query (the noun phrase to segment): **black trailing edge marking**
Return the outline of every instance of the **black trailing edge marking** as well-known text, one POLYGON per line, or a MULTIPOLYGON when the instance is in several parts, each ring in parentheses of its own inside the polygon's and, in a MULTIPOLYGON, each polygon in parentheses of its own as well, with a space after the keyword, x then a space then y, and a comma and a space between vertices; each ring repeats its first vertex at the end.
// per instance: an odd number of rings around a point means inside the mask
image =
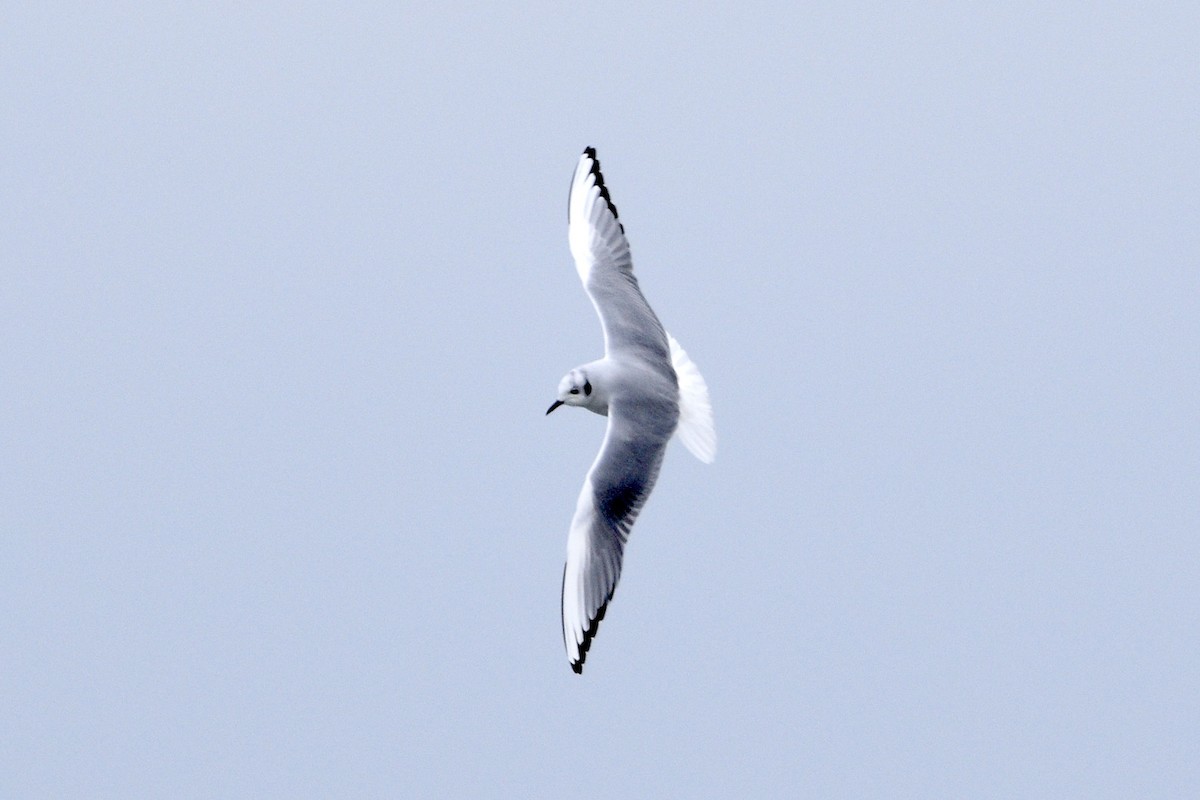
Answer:
MULTIPOLYGON (((589 157, 592 162, 590 173, 595 176, 595 183, 600 191, 600 195, 617 221, 622 234, 625 233, 623 225, 620 221, 618 211, 611 198, 600 169, 600 164, 594 148, 590 146, 585 148, 583 154, 589 157)), ((568 223, 570 223, 570 190, 574 184, 574 174, 569 188, 568 211, 568 223)))
MULTIPOLYGON (((600 607, 595 618, 591 620, 587 628, 584 632, 583 639, 578 648, 579 652, 579 660, 571 662, 570 666, 575 674, 581 674, 591 644, 597 633, 600 622, 604 619, 608 605, 614 595, 611 591, 600 607)), ((567 636, 565 625, 565 615, 560 614, 563 619, 563 629, 564 645, 566 648, 567 636)), ((566 567, 564 563, 563 580, 563 587, 565 595, 565 577, 566 567)), ((565 597, 561 594, 559 596, 563 597, 562 604, 565 604, 565 597)))

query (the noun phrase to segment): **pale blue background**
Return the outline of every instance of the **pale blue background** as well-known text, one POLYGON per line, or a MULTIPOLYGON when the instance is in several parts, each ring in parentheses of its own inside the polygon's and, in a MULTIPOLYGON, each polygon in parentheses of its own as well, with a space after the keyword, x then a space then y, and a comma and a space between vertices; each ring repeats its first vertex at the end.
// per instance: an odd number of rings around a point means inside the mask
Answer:
POLYGON ((0 797, 712 797, 1131 798, 1192 796, 1200 782, 1200 13, 1192 3, 836 4, 507 5, 304 7, 9 3, 0 26, 0 530, 0 797), (580 149, 597 146, 648 297, 712 386, 722 451, 707 468, 676 445, 633 536, 621 585, 582 677, 570 673, 560 639, 558 590, 568 521, 603 422, 578 410, 542 417, 562 373, 600 353, 600 330, 570 262, 565 236, 565 190, 580 149))

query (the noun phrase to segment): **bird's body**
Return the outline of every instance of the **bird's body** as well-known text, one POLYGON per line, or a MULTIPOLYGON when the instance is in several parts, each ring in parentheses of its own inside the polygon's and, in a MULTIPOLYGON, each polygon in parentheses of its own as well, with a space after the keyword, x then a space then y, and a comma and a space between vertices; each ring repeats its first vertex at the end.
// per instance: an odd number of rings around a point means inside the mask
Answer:
POLYGON ((715 436, 706 385, 695 366, 665 330, 643 296, 633 274, 628 242, 601 174, 594 150, 588 147, 581 157, 572 180, 568 209, 568 238, 579 276, 600 317, 605 339, 605 357, 573 369, 560 383, 557 399, 546 414, 561 405, 577 405, 609 418, 602 447, 585 480, 570 529, 562 592, 563 639, 572 668, 578 673, 619 579, 625 544, 633 524, 657 478, 669 440, 678 431, 682 442, 700 459, 710 463, 715 453, 715 436))

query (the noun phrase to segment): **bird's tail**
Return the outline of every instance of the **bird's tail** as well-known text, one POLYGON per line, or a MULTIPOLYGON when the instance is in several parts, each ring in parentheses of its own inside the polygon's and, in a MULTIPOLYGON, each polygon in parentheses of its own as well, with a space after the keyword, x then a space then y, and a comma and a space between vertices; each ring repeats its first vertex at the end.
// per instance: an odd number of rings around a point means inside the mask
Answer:
POLYGON ((707 386, 698 369, 675 339, 668 334, 672 364, 678 379, 680 416, 676 434, 688 450, 703 463, 713 463, 716 451, 716 437, 713 420, 713 414, 707 386))

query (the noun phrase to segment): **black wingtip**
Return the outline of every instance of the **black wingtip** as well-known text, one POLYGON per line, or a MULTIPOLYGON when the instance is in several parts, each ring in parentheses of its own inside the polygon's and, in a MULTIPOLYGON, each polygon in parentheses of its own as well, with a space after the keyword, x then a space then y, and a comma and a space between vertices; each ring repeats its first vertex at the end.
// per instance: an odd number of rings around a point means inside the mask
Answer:
MULTIPOLYGON (((589 172, 595 176, 595 185, 599 188, 601 197, 604 199, 607 206, 617 221, 622 234, 624 234, 623 223, 620 222, 618 210, 612 200, 600 169, 600 165, 595 148, 591 146, 586 146, 582 155, 592 159, 592 164, 589 172)), ((569 221, 569 201, 568 203, 568 223, 569 221)))
POLYGON ((589 650, 598 631, 599 624, 604 618, 608 605, 612 598, 612 593, 610 593, 608 598, 600 607, 595 618, 590 623, 587 629, 584 631, 583 640, 579 647, 579 661, 570 663, 572 668, 576 674, 581 674, 589 650))
MULTIPOLYGON (((596 634, 600 623, 604 618, 607 608, 615 593, 615 585, 599 608, 596 616, 590 623, 584 633, 583 640, 579 647, 579 661, 570 661, 570 666, 575 674, 581 674, 587 653, 596 634)), ((567 641, 566 636, 565 617, 560 616, 563 621, 563 636, 565 649, 567 641)), ((562 586, 565 591, 566 564, 564 564, 562 580, 562 586)), ((560 590, 560 613, 565 601, 560 590)))

